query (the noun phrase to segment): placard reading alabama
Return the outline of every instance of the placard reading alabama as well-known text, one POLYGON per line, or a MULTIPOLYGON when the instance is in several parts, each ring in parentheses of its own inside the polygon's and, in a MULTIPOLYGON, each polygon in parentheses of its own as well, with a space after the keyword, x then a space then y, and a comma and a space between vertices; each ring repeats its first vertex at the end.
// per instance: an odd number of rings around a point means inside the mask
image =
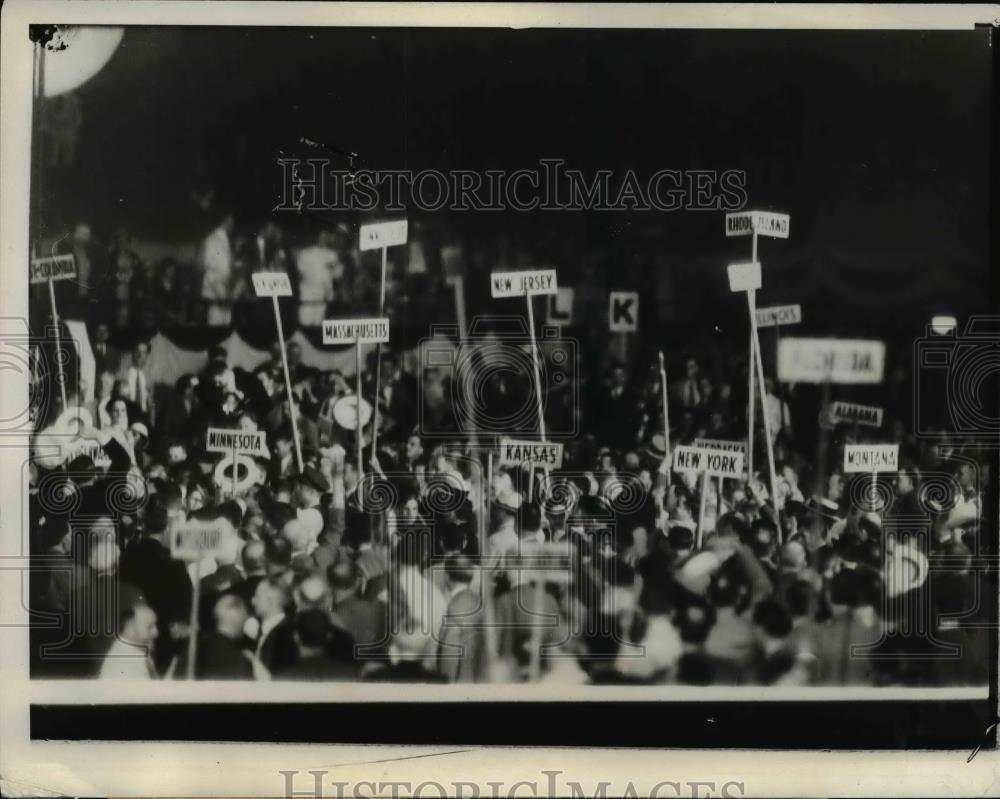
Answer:
POLYGON ((364 251, 405 244, 407 240, 407 220, 401 220, 362 225, 360 232, 360 250, 364 251))
POLYGON ((497 272, 491 273, 491 298, 500 298, 542 294, 557 294, 556 270, 552 269, 543 269, 508 272, 497 272))
POLYGON ((214 452, 230 453, 234 451, 263 456, 268 454, 266 442, 266 433, 262 431, 245 432, 240 430, 217 428, 207 428, 206 451, 214 452))
POLYGON ((737 478, 742 477, 744 457, 742 453, 737 452, 698 448, 682 445, 677 447, 674 452, 674 470, 679 472, 688 471, 700 473, 706 472, 713 476, 737 478))
POLYGON ((517 440, 502 438, 500 444, 500 464, 504 466, 518 466, 525 463, 538 466, 544 466, 557 469, 562 467, 563 451, 562 443, 547 443, 517 440))
POLYGON ((54 256, 32 260, 29 268, 30 284, 42 283, 47 281, 73 278, 77 276, 74 256, 70 254, 54 256))
POLYGON ((292 296, 292 291, 290 281, 288 274, 283 272, 258 272, 251 275, 256 296, 260 297, 271 296, 292 296))
POLYGON ((356 342, 365 343, 387 343, 389 339, 389 318, 372 318, 370 319, 335 320, 327 320, 323 322, 323 344, 351 344, 356 342))
POLYGON ((832 403, 831 412, 831 419, 836 423, 845 422, 852 423, 873 427, 881 427, 883 418, 883 408, 839 401, 832 403))
POLYGON ((844 471, 848 473, 898 471, 898 444, 890 445, 845 445, 844 471))

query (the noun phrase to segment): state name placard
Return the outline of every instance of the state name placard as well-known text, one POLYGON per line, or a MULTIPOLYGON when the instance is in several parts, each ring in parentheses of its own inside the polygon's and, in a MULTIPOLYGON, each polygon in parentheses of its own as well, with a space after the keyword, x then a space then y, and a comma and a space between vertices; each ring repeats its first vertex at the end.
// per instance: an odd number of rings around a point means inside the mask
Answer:
POLYGON ((733 292, 755 290, 760 289, 762 284, 760 262, 749 262, 747 263, 732 264, 727 267, 730 289, 733 292))
POLYGON ((740 452, 711 449, 680 445, 674 449, 674 470, 680 472, 706 473, 710 475, 726 478, 740 478, 743 474, 744 455, 740 452))
POLYGON ((557 293, 556 269, 542 269, 508 272, 491 272, 491 298, 499 298, 516 297, 528 295, 553 294, 557 293))
POLYGON ((220 554, 223 547, 224 537, 232 532, 221 521, 186 521, 173 527, 170 534, 170 550, 172 558, 191 561, 220 554))
POLYGON ((820 383, 827 382, 851 384, 872 384, 881 382, 884 374, 885 345, 882 341, 866 340, 794 338, 785 338, 780 341, 778 356, 778 377, 783 382, 797 382, 820 383))
POLYGON ((73 254, 64 254, 55 256, 35 259, 31 261, 29 268, 29 276, 31 284, 43 283, 52 280, 71 279, 77 276, 75 261, 73 254))
POLYGON ((556 294, 550 295, 547 301, 546 322, 549 326, 559 327, 572 325, 573 317, 574 289, 570 287, 558 287, 556 294))
POLYGON ((206 438, 206 451, 218 453, 230 453, 234 451, 249 454, 253 456, 265 457, 269 455, 267 448, 265 431, 245 431, 222 428, 208 428, 206 438))
POLYGON ((747 445, 745 441, 734 441, 704 438, 695 438, 693 442, 694 447, 700 449, 714 449, 720 451, 742 453, 745 457, 747 445))
POLYGON ((834 423, 855 423, 876 428, 882 426, 883 416, 883 408, 840 401, 836 401, 831 405, 830 416, 834 423))
POLYGON ((292 296, 292 290, 288 274, 283 272, 258 272, 251 275, 256 297, 278 296, 292 296))
POLYGON ((362 225, 360 231, 360 250, 364 251, 383 248, 405 244, 407 240, 408 228, 407 220, 399 220, 362 225))
POLYGON ((609 295, 609 332, 624 333, 633 333, 637 331, 638 323, 639 297, 638 292, 622 291, 612 291, 609 295))
POLYGON ((789 214, 759 211, 744 211, 742 212, 726 213, 726 237, 749 235, 756 231, 760 235, 765 235, 770 237, 788 239, 790 219, 789 214))
POLYGON ((758 327, 770 327, 782 325, 798 324, 802 321, 801 306, 797 304, 793 305, 777 306, 765 307, 756 309, 756 321, 758 327))
POLYGON ((846 445, 844 456, 844 473, 850 473, 893 472, 898 471, 898 444, 882 444, 880 445, 846 445))
POLYGON ((547 467, 556 469, 561 468, 563 459, 563 445, 559 443, 539 442, 502 438, 500 442, 500 466, 519 466, 523 464, 547 467))
POLYGON ((369 319, 329 320, 323 321, 323 344, 383 343, 387 343, 389 339, 389 318, 371 318, 369 319))

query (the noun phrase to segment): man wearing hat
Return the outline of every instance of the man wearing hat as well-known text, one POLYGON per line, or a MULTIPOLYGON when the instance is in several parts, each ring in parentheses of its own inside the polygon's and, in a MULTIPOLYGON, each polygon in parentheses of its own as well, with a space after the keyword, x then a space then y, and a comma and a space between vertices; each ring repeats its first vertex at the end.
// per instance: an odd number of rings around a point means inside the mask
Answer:
POLYGON ((331 487, 328 481, 316 466, 307 463, 303 470, 296 478, 296 503, 298 507, 297 514, 298 518, 307 527, 314 541, 327 526, 329 521, 326 509, 321 502, 322 495, 330 491, 331 487))

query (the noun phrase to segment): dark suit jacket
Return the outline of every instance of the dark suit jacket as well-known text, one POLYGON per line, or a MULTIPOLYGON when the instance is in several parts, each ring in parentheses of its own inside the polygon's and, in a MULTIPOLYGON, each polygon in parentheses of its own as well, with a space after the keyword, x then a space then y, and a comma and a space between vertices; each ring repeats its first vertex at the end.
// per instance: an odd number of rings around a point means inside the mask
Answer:
POLYGON ((447 678, 438 672, 428 670, 418 661, 403 661, 396 664, 387 665, 369 672, 362 678, 367 682, 395 682, 418 683, 447 683, 447 678))
POLYGON ((335 660, 325 655, 320 655, 302 659, 297 663, 285 669, 276 675, 276 679, 303 681, 349 681, 358 680, 359 670, 355 663, 335 660))
POLYGON ((296 663, 299 658, 297 646, 294 639, 294 630, 292 618, 286 617, 281 623, 267 633, 259 652, 260 660, 272 674, 276 674, 296 663))

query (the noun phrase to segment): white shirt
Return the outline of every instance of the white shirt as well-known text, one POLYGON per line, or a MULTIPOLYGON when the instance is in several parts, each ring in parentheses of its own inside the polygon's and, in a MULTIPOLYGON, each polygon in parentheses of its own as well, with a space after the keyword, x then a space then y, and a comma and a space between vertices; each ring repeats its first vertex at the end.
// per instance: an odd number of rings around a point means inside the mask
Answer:
POLYGON ((148 378, 140 368, 132 366, 128 368, 125 376, 127 396, 133 402, 137 404, 142 412, 148 412, 150 404, 150 399, 148 378))
POLYGON ((316 245, 299 250, 296 263, 300 278, 299 297, 302 302, 330 301, 334 298, 333 281, 341 276, 343 267, 336 252, 328 248, 316 245))
POLYGON ((261 621, 259 632, 259 636, 257 640, 256 654, 259 655, 266 638, 285 618, 284 612, 271 616, 261 621))
POLYGON ((201 262, 204 269, 204 276, 202 290, 203 298, 223 300, 228 298, 228 284, 232 263, 232 255, 229 237, 224 228, 218 227, 207 236, 202 245, 201 256, 201 262))
POLYGON ((148 680, 154 679, 147 648, 139 646, 117 639, 106 655, 102 665, 99 677, 103 679, 148 680))

